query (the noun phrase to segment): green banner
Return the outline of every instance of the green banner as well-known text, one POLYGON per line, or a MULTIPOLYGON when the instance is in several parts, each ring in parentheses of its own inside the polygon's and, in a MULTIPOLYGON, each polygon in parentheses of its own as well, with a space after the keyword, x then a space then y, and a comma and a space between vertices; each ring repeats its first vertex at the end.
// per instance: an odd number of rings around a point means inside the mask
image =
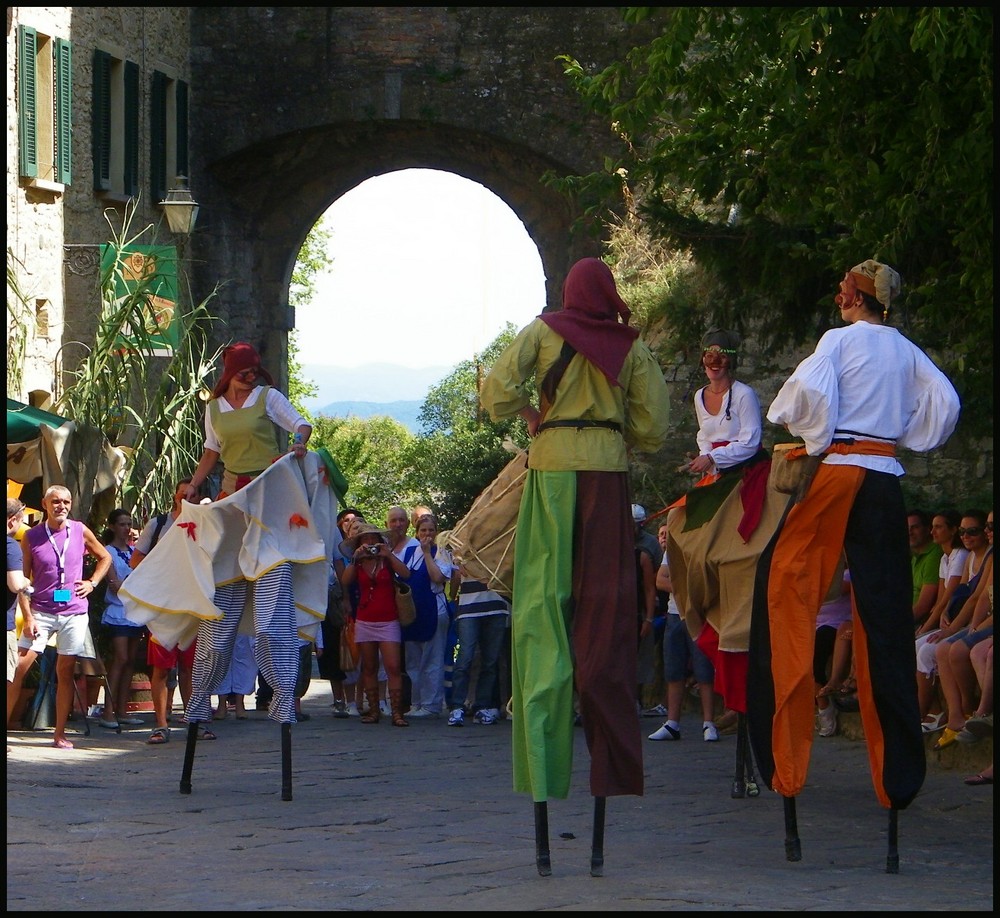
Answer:
POLYGON ((103 276, 118 263, 114 276, 116 300, 132 295, 140 288, 144 293, 143 318, 144 338, 121 336, 120 346, 156 356, 171 356, 178 344, 178 325, 175 314, 178 299, 177 250, 174 246, 129 245, 121 249, 107 244, 101 246, 101 268, 103 276))

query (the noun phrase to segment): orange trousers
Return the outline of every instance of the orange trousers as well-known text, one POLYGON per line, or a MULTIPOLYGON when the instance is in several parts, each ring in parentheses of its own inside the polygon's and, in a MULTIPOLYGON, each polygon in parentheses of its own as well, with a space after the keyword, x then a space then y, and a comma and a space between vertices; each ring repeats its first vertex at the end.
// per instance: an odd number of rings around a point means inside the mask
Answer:
POLYGON ((763 778, 771 788, 786 797, 797 796, 805 783, 813 738, 815 705, 812 666, 817 614, 844 551, 851 575, 854 628, 853 646, 860 707, 875 793, 883 806, 901 809, 909 804, 923 785, 926 763, 916 692, 911 576, 905 506, 897 477, 854 466, 821 464, 803 501, 790 507, 760 559, 755 580, 748 680, 748 722, 753 749, 763 778))

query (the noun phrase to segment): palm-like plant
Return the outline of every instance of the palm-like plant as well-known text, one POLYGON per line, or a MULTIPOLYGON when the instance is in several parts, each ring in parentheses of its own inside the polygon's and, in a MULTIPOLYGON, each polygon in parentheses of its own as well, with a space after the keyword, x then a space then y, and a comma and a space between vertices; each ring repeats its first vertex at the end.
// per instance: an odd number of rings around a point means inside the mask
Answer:
MULTIPOLYGON (((68 374, 70 381, 56 402, 56 410, 80 423, 95 426, 124 451, 129 460, 117 496, 110 497, 141 520, 171 505, 176 479, 192 474, 202 453, 203 439, 200 425, 203 403, 199 396, 220 352, 209 348, 210 313, 207 306, 218 288, 196 306, 176 305, 177 342, 169 357, 155 356, 160 329, 153 307, 150 276, 137 280, 127 268, 128 250, 153 227, 149 226, 129 237, 134 206, 127 209, 121 234, 112 231, 111 256, 105 260, 101 276, 102 307, 94 343, 77 368, 68 374)), ((93 507, 90 514, 93 520, 108 508, 93 507)))

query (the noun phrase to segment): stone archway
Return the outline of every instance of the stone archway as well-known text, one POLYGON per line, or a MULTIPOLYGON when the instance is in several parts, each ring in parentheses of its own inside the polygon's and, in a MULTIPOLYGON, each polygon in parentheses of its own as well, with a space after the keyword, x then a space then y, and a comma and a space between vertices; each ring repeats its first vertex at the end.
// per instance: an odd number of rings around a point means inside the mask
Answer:
MULTIPOLYGON (((227 230, 224 236, 214 231, 218 217, 198 235, 199 251, 218 246, 236 273, 222 290, 216 312, 223 321, 220 337, 245 337, 259 345, 268 367, 287 366, 287 331, 295 325, 287 301, 288 285, 299 248, 314 223, 336 199, 370 177, 405 168, 434 168, 476 181, 501 198, 521 220, 539 250, 546 279, 546 299, 549 309, 558 303, 566 271, 577 258, 599 253, 597 240, 574 235, 570 227, 576 215, 564 197, 541 183, 540 176, 552 165, 531 152, 496 140, 437 127, 391 124, 318 129, 308 134, 276 139, 217 165, 212 171, 220 178, 212 187, 212 197, 201 198, 204 210, 221 216, 227 230)), ((203 272, 220 262, 216 258, 197 259, 203 272)), ((208 275, 197 277, 203 288, 216 281, 208 275)))
POLYGON ((591 69, 620 59, 649 33, 649 24, 625 24, 621 7, 205 7, 191 12, 191 187, 202 206, 198 230, 190 243, 197 291, 207 292, 219 281, 227 282, 214 309, 221 319, 216 338, 245 337, 260 345, 270 367, 285 368, 286 332, 293 324, 285 298, 296 254, 310 227, 335 199, 364 180, 388 171, 417 167, 444 170, 480 183, 503 199, 521 220, 541 253, 549 306, 558 302, 563 276, 574 259, 600 252, 598 238, 570 233, 579 214, 569 201, 543 184, 542 176, 586 173, 600 168, 606 155, 619 141, 605 121, 589 113, 566 78, 560 55, 574 56, 591 69))

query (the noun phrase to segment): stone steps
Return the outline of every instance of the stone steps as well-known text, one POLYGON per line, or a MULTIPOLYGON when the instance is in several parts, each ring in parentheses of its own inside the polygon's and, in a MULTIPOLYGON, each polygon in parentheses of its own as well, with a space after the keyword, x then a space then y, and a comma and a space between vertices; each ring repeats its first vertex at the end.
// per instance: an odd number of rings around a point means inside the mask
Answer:
MULTIPOLYGON (((993 737, 987 738, 971 744, 957 742, 942 751, 933 750, 933 746, 941 735, 940 731, 925 737, 928 767, 960 771, 969 775, 979 773, 993 761, 993 737)), ((860 714, 848 712, 840 712, 838 719, 838 734, 852 740, 863 741, 864 735, 860 714)))

